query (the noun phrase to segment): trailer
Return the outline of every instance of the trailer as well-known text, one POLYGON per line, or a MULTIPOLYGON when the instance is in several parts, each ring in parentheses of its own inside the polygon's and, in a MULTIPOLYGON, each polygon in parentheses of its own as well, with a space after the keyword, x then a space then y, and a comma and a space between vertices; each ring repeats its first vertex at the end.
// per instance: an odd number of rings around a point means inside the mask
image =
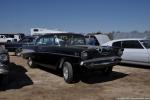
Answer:
POLYGON ((68 33, 64 31, 54 30, 52 30, 44 28, 31 28, 30 32, 31 30, 31 36, 37 36, 46 34, 55 33, 68 33))

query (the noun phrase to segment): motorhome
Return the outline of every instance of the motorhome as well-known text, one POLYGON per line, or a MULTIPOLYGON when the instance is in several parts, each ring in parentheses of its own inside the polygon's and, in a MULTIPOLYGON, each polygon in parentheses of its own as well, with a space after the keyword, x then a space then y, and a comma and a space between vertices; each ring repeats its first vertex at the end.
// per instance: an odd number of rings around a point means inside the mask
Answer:
POLYGON ((31 36, 35 36, 42 35, 50 33, 66 33, 68 32, 56 30, 52 30, 44 28, 31 28, 31 36))

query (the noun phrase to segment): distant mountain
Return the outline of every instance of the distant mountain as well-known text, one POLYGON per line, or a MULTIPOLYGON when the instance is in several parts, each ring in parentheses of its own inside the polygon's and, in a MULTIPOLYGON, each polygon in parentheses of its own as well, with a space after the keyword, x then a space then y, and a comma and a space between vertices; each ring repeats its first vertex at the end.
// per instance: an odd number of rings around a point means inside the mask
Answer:
POLYGON ((135 31, 131 31, 133 32, 114 32, 113 35, 113 39, 117 39, 128 38, 150 38, 150 31, 141 32, 135 31))

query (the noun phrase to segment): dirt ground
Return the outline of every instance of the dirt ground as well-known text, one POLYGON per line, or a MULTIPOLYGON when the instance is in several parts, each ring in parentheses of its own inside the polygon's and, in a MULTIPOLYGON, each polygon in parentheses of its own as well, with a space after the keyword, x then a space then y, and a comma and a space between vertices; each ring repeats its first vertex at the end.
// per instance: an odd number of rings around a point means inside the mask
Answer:
POLYGON ((84 74, 80 82, 73 84, 66 84, 60 74, 55 71, 43 68, 36 68, 32 69, 27 66, 26 61, 27 60, 12 55, 10 56, 11 66, 11 72, 8 78, 8 84, 0 87, 0 100, 125 100, 150 100, 150 67, 145 68, 144 66, 122 65, 118 65, 114 67, 113 71, 112 76, 102 76, 99 72, 84 74))

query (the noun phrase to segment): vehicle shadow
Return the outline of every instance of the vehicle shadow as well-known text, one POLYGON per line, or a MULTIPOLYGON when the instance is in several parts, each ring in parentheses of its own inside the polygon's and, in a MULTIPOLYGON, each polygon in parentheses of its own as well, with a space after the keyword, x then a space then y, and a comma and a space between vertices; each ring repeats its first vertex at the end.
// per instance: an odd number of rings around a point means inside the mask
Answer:
POLYGON ((16 56, 15 53, 16 52, 9 52, 9 56, 16 56))
POLYGON ((119 64, 119 65, 127 67, 140 68, 145 69, 149 69, 150 71, 150 66, 139 65, 133 64, 128 64, 123 63, 119 64))
POLYGON ((31 79, 30 80, 30 76, 29 78, 27 74, 26 75, 27 70, 23 67, 19 65, 13 64, 15 63, 10 63, 10 72, 6 78, 8 79, 4 79, 4 81, 8 81, 4 84, 0 85, 0 91, 3 91, 11 89, 17 89, 21 88, 25 86, 32 85, 33 83, 31 79))
POLYGON ((63 77, 62 72, 58 70, 54 70, 50 68, 44 67, 39 65, 37 68, 45 71, 58 76, 63 77))
MULTIPOLYGON (((98 72, 85 72, 81 74, 80 74, 79 78, 80 80, 76 82, 82 81, 81 82, 88 84, 93 84, 106 82, 111 81, 122 78, 127 76, 128 74, 123 73, 114 71, 112 73, 110 76, 103 75, 101 71, 96 71, 98 72)), ((47 72, 51 73, 60 77, 63 77, 62 72, 54 70, 48 68, 42 67, 39 66, 38 68, 47 72)))
POLYGON ((90 84, 102 83, 115 80, 128 76, 126 75, 129 75, 124 73, 113 71, 111 75, 107 75, 107 76, 102 74, 102 72, 92 72, 86 73, 82 75, 81 81, 85 83, 90 84))

